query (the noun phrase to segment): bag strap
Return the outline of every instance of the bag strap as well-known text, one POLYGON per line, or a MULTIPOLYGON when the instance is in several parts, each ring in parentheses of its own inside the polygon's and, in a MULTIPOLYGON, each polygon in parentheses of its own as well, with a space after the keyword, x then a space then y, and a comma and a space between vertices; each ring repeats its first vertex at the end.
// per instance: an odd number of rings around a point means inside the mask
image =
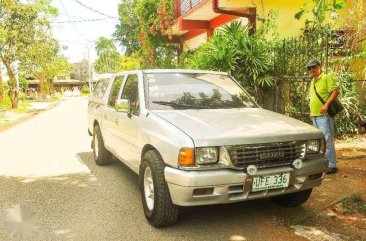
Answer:
POLYGON ((320 101, 321 101, 324 106, 325 102, 322 98, 318 93, 315 86, 315 81, 313 81, 313 85, 315 93, 320 101))

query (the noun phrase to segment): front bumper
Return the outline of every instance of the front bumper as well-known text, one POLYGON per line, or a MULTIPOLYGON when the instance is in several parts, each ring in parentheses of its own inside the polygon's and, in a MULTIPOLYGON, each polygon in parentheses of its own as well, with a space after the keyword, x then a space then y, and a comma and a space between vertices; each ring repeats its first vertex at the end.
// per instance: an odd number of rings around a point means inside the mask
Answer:
POLYGON ((196 171, 185 171, 169 167, 165 167, 165 176, 173 203, 180 206, 192 206, 228 203, 261 198, 306 190, 320 185, 327 170, 329 161, 320 155, 309 160, 304 160, 302 169, 295 169, 289 166, 264 169, 258 171, 255 176, 289 172, 290 174, 289 186, 285 188, 275 189, 255 192, 251 192, 251 182, 248 174, 243 171, 227 169, 218 170, 196 171), (200 194, 194 193, 195 189, 213 189, 213 192, 200 194))

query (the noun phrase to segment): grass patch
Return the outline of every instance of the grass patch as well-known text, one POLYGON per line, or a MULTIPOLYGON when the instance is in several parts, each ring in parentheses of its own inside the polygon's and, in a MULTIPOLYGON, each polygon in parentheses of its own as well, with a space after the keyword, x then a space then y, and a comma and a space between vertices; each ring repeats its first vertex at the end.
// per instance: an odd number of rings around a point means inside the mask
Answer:
POLYGON ((302 217, 286 218, 276 217, 276 222, 280 224, 281 226, 286 227, 290 230, 292 226, 298 226, 296 225, 305 226, 312 226, 316 223, 315 222, 312 217, 302 217))
POLYGON ((8 96, 3 99, 5 100, 0 101, 0 118, 5 116, 2 116, 1 114, 1 110, 4 111, 13 111, 17 113, 25 113, 30 106, 32 105, 25 101, 19 101, 18 108, 16 109, 12 109, 11 104, 10 98, 8 96))
POLYGON ((26 113, 31 105, 30 103, 22 101, 23 102, 20 102, 17 109, 14 109, 14 112, 19 113, 26 113))
POLYGON ((11 101, 9 97, 10 96, 5 95, 3 100, 0 101, 0 109, 4 109, 6 110, 11 108, 11 101))
POLYGON ((338 202, 338 203, 342 205, 343 209, 345 209, 341 212, 346 215, 353 214, 356 212, 358 212, 362 214, 362 215, 366 215, 366 201, 358 194, 353 194, 353 195, 346 198, 338 202))

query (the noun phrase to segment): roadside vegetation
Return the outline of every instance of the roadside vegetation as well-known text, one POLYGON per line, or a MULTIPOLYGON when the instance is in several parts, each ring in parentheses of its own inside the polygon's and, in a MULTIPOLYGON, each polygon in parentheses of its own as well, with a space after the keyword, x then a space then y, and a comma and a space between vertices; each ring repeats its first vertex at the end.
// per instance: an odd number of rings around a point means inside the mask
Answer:
POLYGON ((338 203, 338 210, 341 214, 346 215, 360 214, 361 215, 366 216, 366 200, 364 200, 360 194, 355 194, 351 196, 344 199, 339 202, 338 203))
POLYGON ((19 86, 20 79, 29 77, 36 78, 40 81, 41 96, 44 99, 51 94, 53 76, 65 74, 71 69, 66 59, 59 53, 62 47, 52 35, 50 23, 50 19, 57 15, 57 9, 50 5, 50 0, 37 0, 29 2, 27 4, 14 0, 2 0, 0 10, 0 59, 6 68, 9 78, 7 91, 5 90, 1 79, 0 90, 0 102, 4 99, 5 95, 9 96, 12 108, 17 109, 21 93, 19 86))

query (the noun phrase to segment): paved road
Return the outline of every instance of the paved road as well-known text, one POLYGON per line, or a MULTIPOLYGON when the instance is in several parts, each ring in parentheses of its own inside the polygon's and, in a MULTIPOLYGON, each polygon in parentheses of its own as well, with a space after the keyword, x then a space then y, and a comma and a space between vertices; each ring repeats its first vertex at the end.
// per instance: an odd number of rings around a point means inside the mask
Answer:
MULTIPOLYGON (((304 217, 315 213, 318 203, 309 202, 302 207, 291 209, 278 208, 268 200, 253 201, 228 205, 218 205, 201 207, 183 208, 179 221, 175 226, 158 229, 152 227, 146 222, 142 209, 137 176, 120 162, 116 161, 109 166, 101 167, 95 165, 90 147, 90 138, 87 134, 86 114, 87 100, 83 98, 72 98, 62 102, 58 107, 43 113, 24 123, 0 134, 0 220, 4 220, 8 209, 17 205, 25 205, 32 208, 36 213, 37 224, 38 228, 32 240, 231 240, 293 240, 305 240, 282 226, 283 222, 304 217)), ((0 221, 0 240, 11 240, 5 229, 4 222, 0 221)), ((313 201, 323 197, 319 191, 315 191, 313 201)))

